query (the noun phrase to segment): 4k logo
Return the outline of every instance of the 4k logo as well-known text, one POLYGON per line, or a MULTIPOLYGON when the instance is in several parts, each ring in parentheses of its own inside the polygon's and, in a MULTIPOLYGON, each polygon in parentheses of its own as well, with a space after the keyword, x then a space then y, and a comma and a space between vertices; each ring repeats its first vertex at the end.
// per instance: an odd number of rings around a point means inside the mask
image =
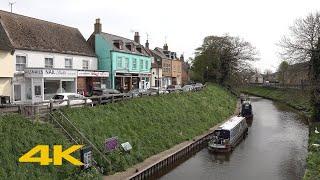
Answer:
POLYGON ((26 163, 38 163, 41 165, 48 165, 53 162, 53 165, 62 165, 62 160, 64 159, 74 165, 79 166, 83 165, 83 163, 77 159, 70 155, 72 153, 83 147, 83 145, 74 145, 67 149, 63 151, 62 150, 62 145, 54 145, 53 148, 53 156, 51 159, 49 156, 49 145, 37 145, 28 152, 19 158, 19 162, 26 163), (40 157, 35 157, 35 156, 38 152, 40 153, 40 157))

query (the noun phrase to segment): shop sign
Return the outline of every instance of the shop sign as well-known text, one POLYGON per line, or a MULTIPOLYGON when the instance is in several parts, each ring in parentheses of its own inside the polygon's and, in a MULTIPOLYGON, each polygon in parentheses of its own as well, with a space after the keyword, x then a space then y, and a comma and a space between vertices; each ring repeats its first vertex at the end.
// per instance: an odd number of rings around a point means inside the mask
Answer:
POLYGON ((73 78, 77 77, 77 72, 76 70, 72 70, 56 69, 25 69, 25 77, 58 77, 69 78, 73 78))
POLYGON ((95 71, 78 71, 78 76, 81 77, 109 77, 109 72, 95 71))
POLYGON ((118 141, 117 137, 111 137, 113 138, 109 138, 105 140, 105 148, 106 152, 111 152, 117 149, 119 144, 118 141))

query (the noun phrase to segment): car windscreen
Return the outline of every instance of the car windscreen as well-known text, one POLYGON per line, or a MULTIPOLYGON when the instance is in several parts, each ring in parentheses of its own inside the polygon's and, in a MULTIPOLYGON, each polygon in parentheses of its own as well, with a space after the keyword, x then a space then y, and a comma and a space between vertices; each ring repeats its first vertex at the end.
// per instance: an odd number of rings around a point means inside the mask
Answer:
POLYGON ((226 130, 215 130, 214 133, 214 135, 219 137, 220 138, 226 139, 230 138, 230 131, 226 130))
POLYGON ((52 99, 57 100, 63 100, 64 96, 62 95, 54 95, 52 99))

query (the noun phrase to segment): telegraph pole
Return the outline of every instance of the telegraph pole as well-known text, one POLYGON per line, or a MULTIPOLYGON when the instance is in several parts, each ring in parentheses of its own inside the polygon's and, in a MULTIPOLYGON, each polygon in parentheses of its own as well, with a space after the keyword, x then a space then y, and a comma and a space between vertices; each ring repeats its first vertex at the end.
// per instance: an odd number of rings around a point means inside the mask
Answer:
POLYGON ((9 2, 10 10, 11 8, 11 12, 12 14, 12 9, 13 5, 17 2, 9 2))

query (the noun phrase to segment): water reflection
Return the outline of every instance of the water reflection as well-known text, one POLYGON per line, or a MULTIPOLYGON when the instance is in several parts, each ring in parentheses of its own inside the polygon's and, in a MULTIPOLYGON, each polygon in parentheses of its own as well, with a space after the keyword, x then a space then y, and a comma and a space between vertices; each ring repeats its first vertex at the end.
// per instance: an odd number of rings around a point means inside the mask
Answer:
POLYGON ((169 173, 162 177, 162 179, 207 179, 228 180, 232 179, 245 180, 282 180, 287 179, 291 180, 302 179, 305 167, 305 160, 307 152, 308 132, 308 128, 305 121, 295 112, 285 106, 281 106, 269 100, 255 97, 251 97, 254 115, 252 121, 248 121, 251 125, 248 136, 236 147, 234 151, 229 154, 215 154, 209 153, 207 149, 204 149, 169 173))

